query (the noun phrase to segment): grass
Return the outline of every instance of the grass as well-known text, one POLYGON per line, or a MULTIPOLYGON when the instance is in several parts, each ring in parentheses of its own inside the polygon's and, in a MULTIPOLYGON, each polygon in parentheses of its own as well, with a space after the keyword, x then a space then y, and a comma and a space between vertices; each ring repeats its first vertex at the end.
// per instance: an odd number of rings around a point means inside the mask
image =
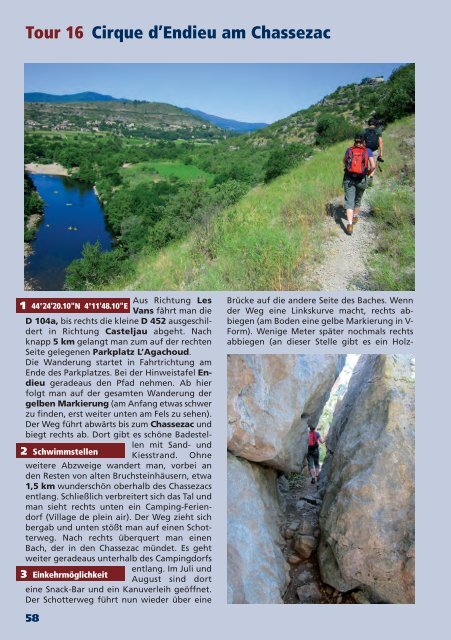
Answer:
POLYGON ((162 178, 176 177, 184 181, 204 178, 209 182, 213 179, 212 175, 204 171, 193 165, 186 165, 180 162, 162 161, 148 161, 144 162, 136 163, 130 166, 121 168, 121 173, 126 184, 133 187, 141 183, 150 181, 154 182, 162 178))
POLYGON ((324 210, 326 202, 341 192, 341 156, 346 145, 342 143, 322 152, 315 153, 311 159, 304 162, 288 174, 277 179, 268 185, 257 186, 238 203, 215 217, 208 218, 186 239, 173 244, 156 254, 143 251, 136 265, 136 277, 131 283, 120 278, 112 284, 111 289, 152 290, 174 290, 178 289, 207 290, 298 290, 305 266, 321 258, 324 235, 324 210))
POLYGON ((372 285, 375 290, 414 290, 415 286, 414 266, 415 256, 415 242, 413 216, 414 208, 414 195, 412 190, 394 183, 389 191, 386 187, 375 194, 372 200, 373 214, 380 223, 380 228, 377 251, 370 262, 372 285))
POLYGON ((414 182, 414 118, 405 118, 389 129, 384 137, 384 156, 386 160, 383 171, 378 177, 379 185, 369 196, 378 233, 377 246, 369 264, 370 272, 370 287, 374 290, 404 290, 409 291, 415 289, 415 205, 414 182))
MULTIPOLYGON (((314 263, 322 260, 325 236, 325 204, 342 193, 342 156, 348 144, 344 142, 315 153, 310 159, 302 162, 289 173, 267 184, 255 187, 235 205, 216 215, 212 212, 189 236, 166 247, 157 254, 145 249, 137 257, 133 277, 120 276, 111 283, 110 290, 300 290, 314 287, 313 283, 304 283, 304 275, 314 263)), ((413 147, 404 141, 413 141, 413 117, 390 125, 384 135, 386 161, 380 184, 371 195, 378 232, 378 247, 370 265, 373 290, 409 290, 413 288, 414 268, 413 182, 413 147)))

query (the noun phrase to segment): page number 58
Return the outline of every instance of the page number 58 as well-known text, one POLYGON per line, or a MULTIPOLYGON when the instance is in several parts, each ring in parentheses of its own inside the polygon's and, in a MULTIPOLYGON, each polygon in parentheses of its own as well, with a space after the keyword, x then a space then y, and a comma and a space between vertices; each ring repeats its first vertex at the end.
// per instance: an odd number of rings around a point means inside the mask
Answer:
POLYGON ((39 622, 40 618, 39 619, 39 614, 32 614, 28 613, 26 614, 25 615, 25 621, 28 622, 39 622))

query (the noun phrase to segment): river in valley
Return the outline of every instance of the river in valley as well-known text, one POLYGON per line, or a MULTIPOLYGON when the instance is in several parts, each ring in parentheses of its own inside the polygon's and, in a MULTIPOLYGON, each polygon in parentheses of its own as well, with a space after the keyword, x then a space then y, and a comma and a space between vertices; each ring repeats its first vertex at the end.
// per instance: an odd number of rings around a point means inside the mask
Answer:
POLYGON ((99 240, 103 251, 111 250, 113 238, 106 225, 103 209, 92 187, 82 182, 69 177, 31 173, 30 177, 45 204, 42 222, 37 230, 35 239, 31 243, 31 254, 25 259, 25 280, 27 289, 50 291, 63 290, 66 267, 75 259, 81 257, 83 245, 88 242, 92 244, 99 240))

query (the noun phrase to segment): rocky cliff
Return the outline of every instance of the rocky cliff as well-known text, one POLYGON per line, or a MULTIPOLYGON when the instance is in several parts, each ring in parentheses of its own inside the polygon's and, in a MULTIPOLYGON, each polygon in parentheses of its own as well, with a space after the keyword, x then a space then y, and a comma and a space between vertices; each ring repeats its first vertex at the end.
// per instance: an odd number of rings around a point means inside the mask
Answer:
POLYGON ((333 385, 345 362, 345 356, 327 355, 308 356, 304 355, 241 355, 228 357, 228 449, 235 455, 288 472, 300 471, 306 450, 307 419, 316 423, 333 385))
POLYGON ((228 454, 228 552, 227 556, 228 576, 228 603, 282 603, 281 596, 287 583, 288 576, 281 548, 282 542, 279 525, 279 500, 276 471, 228 454))
POLYGON ((358 588, 374 603, 414 603, 414 379, 411 359, 407 356, 362 356, 352 377, 347 393, 336 409, 327 440, 329 453, 322 471, 322 485, 325 492, 320 516, 321 540, 318 555, 323 581, 342 592, 358 588))

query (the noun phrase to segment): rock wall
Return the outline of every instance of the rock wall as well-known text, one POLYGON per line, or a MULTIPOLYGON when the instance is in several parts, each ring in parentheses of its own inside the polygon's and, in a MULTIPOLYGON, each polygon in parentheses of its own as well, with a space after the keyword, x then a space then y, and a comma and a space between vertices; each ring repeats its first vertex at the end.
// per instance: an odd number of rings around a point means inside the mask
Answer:
POLYGON ((277 488, 277 469, 288 472, 301 470, 307 444, 307 419, 317 420, 330 391, 345 361, 345 356, 263 355, 236 355, 228 357, 228 448, 230 452, 228 456, 228 602, 233 603, 282 603, 281 597, 288 583, 288 568, 281 551, 281 545, 279 513, 281 498, 277 488))
POLYGON ((359 588, 375 603, 414 603, 414 382, 411 359, 407 356, 361 356, 343 401, 337 406, 327 440, 329 453, 322 471, 325 494, 320 516, 321 538, 318 554, 322 578, 325 582, 341 591, 359 588))
POLYGON ((228 577, 228 603, 282 603, 281 597, 288 580, 287 568, 282 554, 279 515, 279 507, 276 471, 255 464, 228 454, 228 546, 227 555, 228 577))
POLYGON ((314 356, 300 355, 235 355, 228 358, 228 449, 236 455, 288 472, 301 470, 306 449, 307 419, 318 420, 325 402, 336 379, 345 362, 345 356, 335 355, 318 355, 314 356))

